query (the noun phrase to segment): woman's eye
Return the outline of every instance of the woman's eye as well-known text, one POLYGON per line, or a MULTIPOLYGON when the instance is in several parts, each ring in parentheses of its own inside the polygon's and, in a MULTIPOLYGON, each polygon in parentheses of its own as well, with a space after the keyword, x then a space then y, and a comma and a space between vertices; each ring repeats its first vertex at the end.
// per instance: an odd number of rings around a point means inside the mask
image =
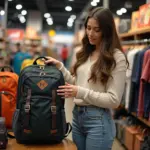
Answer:
POLYGON ((87 26, 87 30, 91 30, 91 27, 89 26, 87 26))
POLYGON ((100 32, 100 29, 96 29, 95 32, 100 32))

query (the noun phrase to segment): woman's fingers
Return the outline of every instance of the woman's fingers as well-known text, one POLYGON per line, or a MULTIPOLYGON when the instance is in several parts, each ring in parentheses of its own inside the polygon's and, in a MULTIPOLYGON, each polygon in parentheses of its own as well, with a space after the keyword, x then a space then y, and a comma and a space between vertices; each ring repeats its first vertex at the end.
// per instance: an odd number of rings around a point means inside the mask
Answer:
POLYGON ((54 59, 51 57, 45 57, 48 59, 43 61, 47 64, 50 63, 55 63, 54 59))
POLYGON ((70 86, 66 85, 61 86, 57 87, 60 89, 71 89, 73 88, 69 85, 70 86))
POLYGON ((65 85, 70 86, 71 86, 69 83, 65 82, 65 85))
POLYGON ((60 87, 64 89, 61 89, 57 90, 57 94, 60 96, 62 96, 66 98, 72 97, 72 92, 73 90, 65 86, 62 86, 60 87), (64 87, 66 88, 63 88, 64 87))
POLYGON ((73 90, 71 85, 67 83, 65 84, 67 85, 59 86, 59 89, 57 90, 57 94, 66 98, 74 97, 73 96, 73 90))
POLYGON ((74 90, 70 89, 61 89, 57 90, 57 92, 72 92, 74 90))
POLYGON ((66 92, 62 92, 64 93, 56 93, 60 96, 67 97, 71 97, 72 95, 73 94, 66 92))

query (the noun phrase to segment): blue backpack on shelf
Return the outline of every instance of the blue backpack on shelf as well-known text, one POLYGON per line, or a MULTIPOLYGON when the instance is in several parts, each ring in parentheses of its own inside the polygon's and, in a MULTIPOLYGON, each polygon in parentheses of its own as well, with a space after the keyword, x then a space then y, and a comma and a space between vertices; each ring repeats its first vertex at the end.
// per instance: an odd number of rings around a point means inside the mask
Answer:
POLYGON ((19 52, 14 56, 13 63, 13 68, 15 73, 19 75, 20 73, 22 62, 26 59, 32 58, 31 57, 28 53, 24 52, 19 52))

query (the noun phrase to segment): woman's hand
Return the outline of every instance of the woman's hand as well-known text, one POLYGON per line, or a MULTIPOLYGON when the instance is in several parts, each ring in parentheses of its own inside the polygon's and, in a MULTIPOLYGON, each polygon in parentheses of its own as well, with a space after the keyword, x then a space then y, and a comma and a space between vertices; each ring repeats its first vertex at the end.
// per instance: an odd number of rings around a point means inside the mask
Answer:
POLYGON ((59 90, 57 90, 57 94, 65 98, 71 98, 76 97, 78 89, 77 86, 66 83, 67 84, 63 86, 59 86, 59 90))
POLYGON ((62 65, 61 62, 51 57, 45 57, 49 60, 44 60, 45 65, 46 64, 48 64, 53 63, 51 64, 57 65, 55 66, 59 69, 61 66, 62 65))

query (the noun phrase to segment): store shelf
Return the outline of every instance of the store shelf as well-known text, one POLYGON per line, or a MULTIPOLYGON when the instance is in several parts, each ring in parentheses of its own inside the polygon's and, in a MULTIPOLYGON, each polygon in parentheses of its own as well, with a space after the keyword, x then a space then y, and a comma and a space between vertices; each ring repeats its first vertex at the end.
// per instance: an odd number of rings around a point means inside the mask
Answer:
POLYGON ((138 117, 135 112, 129 113, 127 109, 125 108, 123 107, 125 106, 120 106, 120 109, 124 109, 125 111, 133 116, 143 123, 149 127, 150 127, 150 121, 149 121, 142 117, 138 117))
POLYGON ((34 41, 35 40, 39 41, 43 39, 40 37, 30 38, 26 37, 25 40, 30 40, 34 41))
POLYGON ((125 38, 138 35, 150 33, 150 27, 146 28, 136 30, 127 32, 129 33, 124 33, 119 35, 120 38, 125 38))
POLYGON ((137 117, 136 113, 131 113, 132 115, 142 122, 146 125, 150 127, 150 122, 147 120, 141 117, 137 117))

